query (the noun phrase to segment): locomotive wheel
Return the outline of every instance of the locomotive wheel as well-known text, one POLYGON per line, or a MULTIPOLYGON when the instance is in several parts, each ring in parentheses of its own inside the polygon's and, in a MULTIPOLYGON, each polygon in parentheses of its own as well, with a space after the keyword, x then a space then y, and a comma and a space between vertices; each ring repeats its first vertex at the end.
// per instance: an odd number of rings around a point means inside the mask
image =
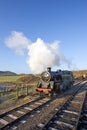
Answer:
POLYGON ((51 97, 51 93, 49 93, 48 96, 51 97))
POLYGON ((40 97, 43 97, 44 95, 44 93, 42 92, 40 92, 40 97))
POLYGON ((53 90, 50 94, 51 99, 53 96, 54 98, 54 92, 53 90))

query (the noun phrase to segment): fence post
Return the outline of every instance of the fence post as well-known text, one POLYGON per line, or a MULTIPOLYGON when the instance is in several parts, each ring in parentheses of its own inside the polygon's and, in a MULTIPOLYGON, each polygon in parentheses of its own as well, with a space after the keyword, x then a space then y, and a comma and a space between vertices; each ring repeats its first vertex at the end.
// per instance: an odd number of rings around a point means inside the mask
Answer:
POLYGON ((28 95, 28 85, 26 83, 27 94, 25 95, 28 95))
POLYGON ((16 88, 17 92, 17 100, 19 97, 19 90, 18 86, 16 86, 17 90, 16 88))

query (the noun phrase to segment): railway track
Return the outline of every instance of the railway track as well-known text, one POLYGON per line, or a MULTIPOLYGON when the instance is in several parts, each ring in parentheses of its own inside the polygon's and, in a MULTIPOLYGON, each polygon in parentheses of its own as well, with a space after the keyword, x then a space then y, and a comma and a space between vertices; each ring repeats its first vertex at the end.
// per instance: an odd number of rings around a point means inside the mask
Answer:
POLYGON ((0 130, 7 129, 11 126, 18 121, 21 121, 22 123, 22 120, 20 120, 28 114, 32 114, 31 113, 36 110, 43 105, 49 102, 51 100, 47 98, 39 98, 33 101, 23 105, 14 109, 12 109, 12 110, 0 115, 0 130))
POLYGON ((84 101, 82 109, 81 114, 78 121, 77 126, 77 130, 87 130, 87 93, 86 91, 86 96, 84 101))
POLYGON ((42 123, 38 124, 38 126, 37 130, 78 130, 76 129, 81 130, 87 130, 87 86, 85 85, 82 86, 84 87, 80 87, 75 91, 74 91, 73 95, 69 97, 67 101, 59 108, 59 105, 57 109, 56 107, 56 112, 52 112, 52 115, 51 113, 47 120, 43 121, 45 123, 42 123), (83 113, 81 117, 82 107, 83 105, 83 113), (80 129, 80 127, 84 128, 85 129, 80 129), (79 118, 82 117, 81 119, 79 118), (85 104, 85 108, 84 106, 85 104))
MULTIPOLYGON (((52 99, 46 98, 39 98, 33 101, 23 105, 14 109, 12 109, 12 110, 1 115, 0 116, 0 130, 13 130, 20 129, 14 124, 21 124, 19 123, 24 124, 26 123, 25 117, 26 119, 26 115, 27 116, 33 117, 35 113, 41 113, 41 109, 43 108, 44 109, 46 107, 48 107, 49 110, 49 105, 55 102, 57 102, 55 101, 60 99, 56 98, 58 99, 54 98, 52 99)), ((67 102, 65 101, 67 100, 72 96, 68 95, 67 97, 60 102, 59 103, 59 106, 61 106, 60 104, 62 104, 61 102, 65 103, 63 102, 67 102)), ((40 129, 39 130, 42 129, 48 128, 47 127, 47 125, 45 128, 45 125, 49 124, 47 123, 41 128, 40 128, 39 127, 39 125, 43 124, 41 122, 40 124, 36 126, 37 128, 38 129, 38 128, 40 129)), ((78 85, 80 84, 81 86, 81 82, 75 84, 78 85)), ((55 108, 55 110, 56 112, 58 108, 55 108)), ((58 105, 58 101, 57 104, 55 105, 58 105)), ((75 91, 74 88, 73 91, 75 91)), ((22 129, 24 130, 24 128, 22 129)), ((34 130, 33 128, 32 130, 34 130)), ((66 95, 66 92, 65 93, 66 95)), ((36 130, 36 127, 35 129, 36 130)))

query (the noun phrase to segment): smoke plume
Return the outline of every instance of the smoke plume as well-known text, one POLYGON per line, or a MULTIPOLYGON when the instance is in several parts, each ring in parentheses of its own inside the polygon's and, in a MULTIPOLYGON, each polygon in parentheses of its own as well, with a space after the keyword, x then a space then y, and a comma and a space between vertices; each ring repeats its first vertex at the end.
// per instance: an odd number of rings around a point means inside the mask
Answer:
POLYGON ((57 41, 51 44, 46 43, 42 40, 39 38, 38 38, 35 43, 32 43, 32 44, 28 46, 28 57, 29 55, 28 59, 27 63, 28 63, 30 67, 32 72, 39 73, 46 69, 46 67, 50 66, 52 67, 58 65, 58 66, 60 65, 61 55, 59 52, 59 42, 57 41))
POLYGON ((9 48, 14 49, 16 53, 20 55, 24 55, 24 49, 28 49, 27 48, 30 43, 31 42, 27 39, 29 38, 26 38, 22 32, 20 32, 12 31, 10 36, 5 39, 5 43, 9 48))
POLYGON ((27 62, 31 71, 31 72, 36 73, 40 73, 48 67, 50 66, 51 67, 60 66, 61 62, 62 62, 68 65, 69 63, 68 61, 60 51, 59 48, 59 41, 56 41, 52 43, 48 43, 44 42, 41 38, 36 38, 38 39, 34 42, 30 42, 30 40, 25 36, 24 35, 22 32, 19 32, 13 31, 9 37, 7 38, 6 38, 5 42, 8 47, 14 49, 18 54, 23 55, 24 51, 25 48, 28 52, 27 62))

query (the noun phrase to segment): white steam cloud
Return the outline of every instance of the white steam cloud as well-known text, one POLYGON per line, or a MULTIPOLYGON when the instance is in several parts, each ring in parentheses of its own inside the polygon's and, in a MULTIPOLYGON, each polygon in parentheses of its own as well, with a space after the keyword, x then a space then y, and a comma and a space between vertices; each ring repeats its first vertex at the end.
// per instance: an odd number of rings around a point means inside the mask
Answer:
POLYGON ((68 61, 64 56, 59 50, 59 41, 54 41, 56 42, 50 43, 51 44, 45 42, 40 38, 39 38, 33 43, 34 42, 30 42, 30 40, 25 36, 24 35, 22 32, 19 32, 13 31, 9 37, 7 38, 6 38, 5 42, 8 47, 14 49, 18 54, 23 55, 24 51, 24 49, 27 49, 28 53, 28 55, 27 62, 31 71, 31 72, 36 73, 41 73, 44 69, 45 71, 46 67, 51 66, 49 67, 59 66, 61 63, 62 62, 68 65, 69 67, 69 63, 68 61))
POLYGON ((61 58, 58 52, 59 48, 59 42, 55 42, 51 44, 48 44, 44 42, 44 41, 39 38, 38 38, 35 43, 33 43, 29 46, 28 47, 29 52, 28 53, 29 58, 28 59, 28 63, 30 67, 32 72, 39 73, 45 69, 46 69, 47 66, 51 66, 52 67, 56 65, 60 65, 60 58, 61 58))
POLYGON ((27 48, 30 43, 31 42, 27 39, 29 38, 26 38, 22 32, 20 32, 12 31, 11 35, 7 38, 6 38, 5 42, 8 47, 15 50, 17 54, 22 55, 24 55, 24 49, 28 49, 27 48))

